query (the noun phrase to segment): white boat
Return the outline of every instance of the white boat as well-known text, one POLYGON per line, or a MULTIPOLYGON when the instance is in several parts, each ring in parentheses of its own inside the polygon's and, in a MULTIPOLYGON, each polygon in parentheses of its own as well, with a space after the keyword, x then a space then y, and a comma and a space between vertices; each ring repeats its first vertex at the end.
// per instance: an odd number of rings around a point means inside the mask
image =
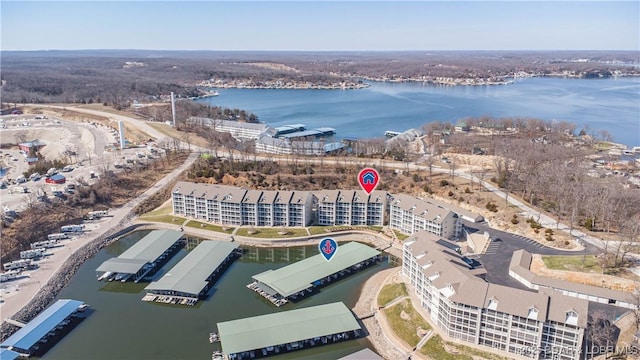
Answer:
POLYGON ((209 340, 210 343, 215 343, 213 342, 219 341, 219 336, 215 333, 211 332, 213 333, 210 333, 209 340))
POLYGON ((105 272, 105 273, 101 275, 101 276, 96 279, 99 281, 101 281, 105 279, 110 277, 112 274, 112 272, 105 272))

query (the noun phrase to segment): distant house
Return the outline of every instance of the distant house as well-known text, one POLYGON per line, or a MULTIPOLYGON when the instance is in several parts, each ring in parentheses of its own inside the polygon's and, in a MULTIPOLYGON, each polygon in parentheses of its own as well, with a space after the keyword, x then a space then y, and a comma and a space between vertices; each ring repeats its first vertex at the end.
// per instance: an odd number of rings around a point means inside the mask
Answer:
POLYGON ((40 158, 34 157, 28 157, 30 158, 26 158, 25 160, 28 164, 29 165, 33 165, 40 160, 38 159, 40 158))
POLYGON ((460 122, 456 124, 454 128, 455 132, 466 132, 470 131, 470 128, 466 122, 460 122))
POLYGON ((38 151, 43 147, 46 145, 37 140, 33 140, 33 141, 21 143, 18 144, 19 148, 27 154, 29 154, 32 150, 34 151, 38 151))
POLYGON ((66 182, 66 178, 62 175, 58 174, 55 174, 45 179, 45 182, 51 184, 63 184, 66 182))

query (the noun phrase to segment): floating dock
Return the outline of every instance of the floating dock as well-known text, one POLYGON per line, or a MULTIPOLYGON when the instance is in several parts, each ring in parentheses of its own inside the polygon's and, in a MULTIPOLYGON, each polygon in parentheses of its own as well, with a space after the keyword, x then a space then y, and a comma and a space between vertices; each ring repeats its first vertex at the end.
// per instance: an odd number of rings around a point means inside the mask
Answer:
POLYGON ((296 299, 311 293, 315 289, 355 272, 379 261, 381 257, 381 252, 366 245, 356 242, 349 243, 340 245, 334 257, 329 261, 319 254, 275 270, 271 270, 252 276, 254 282, 246 286, 257 292, 277 306, 285 305, 290 299, 296 299))
POLYGON ((140 281, 147 274, 153 271, 157 270, 159 264, 167 260, 170 256, 176 252, 184 235, 182 232, 171 230, 154 230, 141 239, 118 257, 110 259, 102 263, 95 271, 100 275, 99 280, 103 279, 125 281, 132 279, 136 282, 140 281))
POLYGON ((276 354, 329 344, 357 338, 361 336, 361 327, 351 311, 341 302, 340 302, 275 313, 219 323, 217 324, 222 350, 229 360, 240 360, 272 356, 276 354))
POLYGON ((306 129, 306 125, 302 124, 294 124, 290 125, 285 125, 278 127, 275 128, 275 133, 272 137, 279 137, 283 135, 307 130, 306 129))
POLYGON ((0 344, 0 349, 4 351, 11 351, 19 353, 21 357, 38 356, 43 355, 54 343, 70 330, 70 328, 80 319, 84 317, 79 315, 88 306, 81 301, 75 300, 66 299, 57 301, 0 344))
POLYGON ((336 134, 336 129, 327 127, 320 128, 309 130, 295 132, 283 134, 278 135, 279 138, 293 140, 297 139, 310 138, 316 138, 334 135, 336 134))
POLYGON ((205 297, 213 281, 219 277, 238 254, 238 243, 220 241, 204 240, 161 278, 153 282, 146 287, 147 295, 141 300, 184 305, 194 305, 199 299, 205 297))

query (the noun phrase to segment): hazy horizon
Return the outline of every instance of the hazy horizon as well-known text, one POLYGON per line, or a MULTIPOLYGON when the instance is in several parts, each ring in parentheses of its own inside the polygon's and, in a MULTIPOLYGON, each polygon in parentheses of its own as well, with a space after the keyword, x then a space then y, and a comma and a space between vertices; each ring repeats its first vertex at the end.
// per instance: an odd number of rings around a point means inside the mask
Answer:
POLYGON ((383 1, 197 1, 186 2, 166 1, 120 1, 108 2, 88 1, 2 1, 1 15, 2 51, 94 50, 317 52, 473 51, 640 51, 640 2, 634 1, 383 1))

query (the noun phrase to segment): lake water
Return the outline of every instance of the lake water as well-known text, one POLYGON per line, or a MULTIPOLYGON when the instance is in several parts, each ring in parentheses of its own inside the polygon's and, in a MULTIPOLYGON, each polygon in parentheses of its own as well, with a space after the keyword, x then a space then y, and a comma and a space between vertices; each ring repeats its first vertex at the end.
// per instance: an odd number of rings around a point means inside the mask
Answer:
MULTIPOLYGON (((350 308, 354 306, 364 281, 374 273, 390 266, 383 262, 326 287, 316 294, 302 301, 277 308, 254 292, 245 287, 251 280, 251 276, 269 269, 274 269, 319 253, 317 247, 265 248, 247 248, 241 258, 233 263, 213 287, 208 298, 193 307, 170 305, 141 301, 146 283, 96 282, 95 270, 103 261, 120 254, 145 235, 145 230, 130 235, 102 250, 93 258, 85 262, 58 298, 71 298, 81 300, 90 305, 90 315, 56 345, 44 355, 44 359, 86 360, 91 359, 210 359, 214 349, 219 350, 219 343, 213 345, 208 342, 208 334, 215 330, 218 322, 340 301, 344 302, 350 308)), ((296 352, 278 356, 273 359, 335 359, 372 345, 365 338, 296 352)), ((154 277, 158 278, 188 253, 186 247, 170 260, 154 277)), ((198 240, 193 239, 188 245, 189 249, 194 248, 198 240)))
POLYGON ((614 141, 632 146, 640 146, 640 78, 597 79, 529 78, 516 80, 513 84, 501 86, 440 86, 417 83, 387 83, 373 82, 369 88, 354 90, 239 89, 219 89, 220 96, 199 100, 214 105, 247 110, 257 115, 261 121, 273 127, 296 123, 306 124, 309 129, 326 126, 336 128, 338 139, 346 137, 358 138, 381 137, 386 130, 401 131, 419 127, 428 122, 439 120, 453 122, 466 117, 477 117, 485 115, 496 117, 532 117, 548 120, 570 121, 578 125, 578 130, 585 126, 593 130, 605 129, 613 136, 614 141))

